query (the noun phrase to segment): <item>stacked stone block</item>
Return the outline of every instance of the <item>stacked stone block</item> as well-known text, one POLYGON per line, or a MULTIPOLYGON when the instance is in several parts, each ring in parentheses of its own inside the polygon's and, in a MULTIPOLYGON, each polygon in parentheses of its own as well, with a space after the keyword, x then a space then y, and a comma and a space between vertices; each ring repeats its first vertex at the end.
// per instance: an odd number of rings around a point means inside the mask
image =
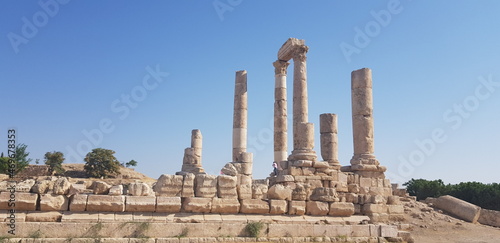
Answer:
POLYGON ((206 173, 202 167, 202 135, 200 130, 194 129, 191 136, 191 147, 185 149, 183 160, 183 163, 181 171, 176 173, 178 175, 183 175, 187 173, 202 174, 206 173))

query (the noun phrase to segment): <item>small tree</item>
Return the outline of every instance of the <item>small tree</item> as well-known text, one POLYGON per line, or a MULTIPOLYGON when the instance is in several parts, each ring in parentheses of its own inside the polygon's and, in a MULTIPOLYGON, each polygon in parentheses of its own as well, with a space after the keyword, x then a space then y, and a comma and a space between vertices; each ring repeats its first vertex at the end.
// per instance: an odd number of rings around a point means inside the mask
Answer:
POLYGON ((125 164, 125 165, 127 168, 133 166, 135 166, 133 167, 137 166, 138 162, 134 160, 130 160, 130 161, 125 164))
POLYGON ((15 156, 10 158, 8 156, 6 157, 1 156, 0 163, 0 173, 4 173, 9 174, 9 165, 10 159, 14 160, 15 168, 14 174, 16 174, 20 172, 26 168, 32 160, 28 158, 30 152, 26 152, 27 145, 23 144, 20 144, 16 146, 15 151, 15 155, 13 154, 10 156, 15 156))
POLYGON ((87 154, 84 160, 87 163, 83 166, 85 170, 89 176, 98 178, 103 177, 105 178, 111 175, 119 174, 119 170, 120 164, 114 156, 115 151, 101 148, 96 148, 87 154))
POLYGON ((47 152, 45 155, 45 164, 49 166, 49 172, 52 174, 56 173, 55 174, 59 175, 64 173, 65 171, 63 167, 62 168, 62 164, 65 159, 63 153, 54 151, 55 152, 47 152))

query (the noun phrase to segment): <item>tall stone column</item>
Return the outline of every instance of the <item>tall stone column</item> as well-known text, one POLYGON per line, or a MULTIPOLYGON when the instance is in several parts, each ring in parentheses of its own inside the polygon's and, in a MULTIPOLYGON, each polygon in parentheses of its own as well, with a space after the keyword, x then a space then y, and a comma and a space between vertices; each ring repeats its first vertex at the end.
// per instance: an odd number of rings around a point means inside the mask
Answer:
MULTIPOLYGON (((371 70, 367 68, 362 69, 356 70, 351 73, 352 112, 353 134, 354 154, 350 162, 352 171, 373 172, 383 172, 387 169, 380 165, 374 154, 374 133, 373 110, 372 85, 372 77, 371 70)), ((380 174, 364 173, 365 176, 374 177, 380 176, 380 174)))
POLYGON ((238 161, 239 156, 241 152, 246 152, 247 144, 247 70, 236 71, 235 85, 234 102, 233 129, 233 142, 232 161, 238 161))
POLYGON ((293 89, 293 133, 294 149, 289 160, 310 160, 315 161, 317 157, 315 152, 313 151, 314 145, 314 127, 312 123, 308 123, 308 104, 307 81, 306 54, 308 50, 308 46, 302 45, 296 48, 293 56, 294 66, 293 89))
POLYGON ((338 158, 338 138, 337 119, 337 115, 330 113, 320 114, 320 132, 321 154, 323 160, 329 162, 330 166, 336 169, 340 169, 340 164, 338 158))
POLYGON ((286 82, 287 68, 290 62, 279 60, 273 63, 275 70, 275 92, 274 115, 274 161, 278 162, 287 160, 288 153, 287 150, 287 132, 288 128, 287 121, 287 95, 286 82))

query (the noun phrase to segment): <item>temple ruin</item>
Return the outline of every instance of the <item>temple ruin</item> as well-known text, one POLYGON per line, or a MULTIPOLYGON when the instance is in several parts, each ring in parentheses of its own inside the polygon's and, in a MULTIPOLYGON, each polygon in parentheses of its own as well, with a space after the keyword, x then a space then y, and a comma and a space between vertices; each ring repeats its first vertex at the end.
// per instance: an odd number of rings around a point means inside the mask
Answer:
MULTIPOLYGON (((371 69, 365 68, 351 72, 352 118, 354 153, 349 165, 341 166, 338 155, 338 136, 337 115, 332 113, 320 114, 319 134, 321 160, 314 150, 315 125, 309 122, 306 55, 309 49, 304 40, 290 38, 281 47, 273 64, 275 73, 274 130, 274 161, 280 165, 278 175, 258 180, 253 178, 253 155, 247 151, 247 97, 247 71, 236 71, 235 82, 231 161, 221 169, 222 175, 207 175, 202 166, 202 135, 200 130, 192 130, 190 147, 185 149, 181 170, 174 175, 163 174, 154 185, 138 182, 126 185, 84 184, 71 183, 65 178, 31 181, 27 184, 25 189, 17 192, 17 210, 65 212, 59 216, 59 221, 73 222, 79 217, 94 219, 93 213, 103 213, 120 213, 149 213, 153 216, 159 213, 176 214, 181 213, 227 215, 267 215, 324 216, 333 223, 337 218, 344 223, 321 225, 326 230, 318 231, 312 225, 310 235, 325 234, 332 228, 332 236, 346 235, 350 237, 398 237, 397 227, 380 223, 401 219, 404 212, 399 199, 403 194, 392 189, 391 182, 383 176, 386 168, 379 163, 374 154, 374 138, 372 84, 371 69), (287 69, 293 59, 293 122, 292 126, 293 150, 288 153, 287 69), (354 224, 355 229, 348 224, 354 224)), ((277 231, 269 225, 268 234, 283 237, 288 234, 293 236, 297 233, 286 228, 299 230, 295 224, 289 223, 277 231)), ((9 192, 0 192, 0 209, 8 210, 9 192)))

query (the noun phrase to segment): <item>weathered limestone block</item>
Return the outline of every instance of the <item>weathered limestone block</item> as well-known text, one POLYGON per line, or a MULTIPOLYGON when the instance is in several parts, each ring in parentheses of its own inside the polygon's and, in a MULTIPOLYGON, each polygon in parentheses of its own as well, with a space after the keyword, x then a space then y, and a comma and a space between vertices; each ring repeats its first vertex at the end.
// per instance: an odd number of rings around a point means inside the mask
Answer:
POLYGON ((383 204, 379 204, 365 203, 362 208, 362 212, 366 214, 372 214, 376 213, 377 214, 381 214, 388 213, 388 206, 383 204))
POLYGON ((253 184, 252 187, 252 199, 267 199, 268 187, 266 184, 253 184))
POLYGON ((480 215, 481 208, 477 206, 457 198, 447 195, 440 197, 436 199, 433 206, 456 216, 459 218, 469 222, 476 223, 480 215))
POLYGON ((154 212, 156 207, 156 197, 154 196, 126 196, 125 203, 125 211, 128 212, 154 212))
POLYGON ((403 205, 387 205, 389 215, 390 214, 404 214, 404 209, 403 205))
POLYGON ((71 184, 66 177, 61 177, 54 182, 53 189, 53 193, 59 195, 64 195, 68 194, 71 184))
POLYGON ((308 196, 309 185, 307 184, 297 183, 295 189, 293 189, 292 194, 292 200, 300 201, 304 201, 307 200, 308 196))
POLYGON ((89 195, 87 201, 87 211, 94 212, 123 212, 125 209, 125 196, 120 196, 100 195, 89 195))
POLYGON ((338 199, 338 195, 335 189, 336 188, 331 188, 319 187, 314 189, 310 197, 311 200, 315 201, 332 202, 339 201, 338 199))
POLYGON ((68 197, 64 195, 50 194, 42 194, 40 198, 40 210, 43 211, 67 211, 68 209, 69 202, 68 197))
POLYGON ((228 163, 226 163, 226 164, 221 170, 221 171, 224 175, 235 176, 238 174, 238 171, 234 165, 233 161, 228 163))
POLYGON ((239 162, 234 162, 233 165, 240 175, 241 174, 248 175, 252 175, 252 169, 253 163, 239 162))
POLYGON ((313 166, 313 162, 309 160, 294 160, 296 161, 291 161, 291 166, 302 167, 311 167, 313 166))
POLYGON ((180 197, 171 197, 159 196, 157 197, 156 198, 156 212, 175 213, 180 212, 182 206, 181 199, 180 197))
POLYGON ((329 212, 329 205, 327 202, 315 201, 307 201, 306 204, 306 214, 309 215, 319 215, 323 216, 328 214, 329 212))
POLYGON ((219 198, 233 198, 237 199, 238 195, 236 183, 236 177, 226 176, 230 178, 225 178, 225 176, 221 176, 223 177, 222 179, 220 175, 218 179, 219 182, 217 188, 217 194, 219 198))
POLYGON ((334 202, 336 203, 331 203, 330 208, 329 215, 334 216, 338 216, 345 217, 353 215, 355 212, 354 204, 353 203, 345 202, 334 202))
POLYGON ((191 213, 210 213, 212 205, 212 198, 211 198, 210 198, 190 197, 192 198, 185 198, 185 199, 182 205, 182 209, 184 212, 191 213))
POLYGON ((243 163, 252 163, 253 161, 253 153, 249 152, 241 152, 238 157, 238 160, 236 161, 243 163))
POLYGON ((53 212, 29 212, 26 216, 25 222, 60 222, 62 218, 62 214, 61 212, 57 212, 51 211, 53 212))
POLYGON ((17 183, 16 187, 16 191, 19 192, 30 192, 32 187, 33 187, 36 182, 34 179, 28 179, 21 182, 17 183))
POLYGON ((270 210, 270 214, 286 214, 288 210, 288 202, 285 200, 269 200, 270 210))
POLYGON ((354 193, 345 193, 346 202, 348 202, 356 204, 359 202, 359 198, 358 194, 354 193))
POLYGON ((306 211, 306 202, 304 201, 289 201, 289 205, 288 214, 291 215, 304 215, 306 211))
POLYGON ((11 193, 7 191, 8 192, 1 192, 0 195, 0 209, 3 210, 9 210, 13 208, 10 206, 14 206, 14 209, 20 211, 32 211, 36 210, 36 207, 38 199, 38 194, 34 193, 16 192, 15 194, 11 194, 11 193), (14 197, 15 195, 15 202, 11 200, 13 195, 14 197))
POLYGON ((311 176, 315 174, 316 170, 315 168, 311 167, 303 167, 302 170, 303 175, 306 176, 311 176))
POLYGON ((237 214, 240 210, 240 204, 238 199, 234 198, 213 198, 212 203, 211 213, 232 214, 237 214))
POLYGON ((72 183, 70 187, 67 194, 69 196, 84 193, 86 190, 86 188, 84 184, 76 184, 72 183))
POLYGON ((238 197, 240 200, 245 199, 252 199, 252 189, 251 185, 247 184, 243 185, 238 185, 237 187, 238 197))
POLYGON ((34 185, 31 190, 32 192, 42 194, 48 193, 53 190, 54 181, 52 180, 38 180, 34 185))
POLYGON ((81 212, 86 211, 87 202, 88 196, 87 194, 75 194, 77 195, 73 195, 70 199, 69 207, 69 211, 77 212, 81 212))
POLYGON ((280 184, 274 184, 276 185, 271 186, 268 191, 267 196, 269 199, 286 200, 292 200, 292 189, 288 187, 286 187, 280 184))
POLYGON ((148 184, 140 182, 136 183, 133 183, 129 184, 128 191, 128 195, 135 196, 148 196, 153 194, 153 193, 150 186, 148 184))
POLYGON ((252 177, 250 175, 238 174, 237 177, 237 184, 240 185, 252 185, 252 177))
POLYGON ((348 187, 348 192, 355 193, 359 193, 360 189, 359 190, 359 185, 357 184, 349 184, 347 185, 348 187))
POLYGON ((294 176, 288 175, 280 175, 276 177, 276 181, 277 183, 286 182, 294 182, 295 180, 294 181, 294 176))
POLYGON ((181 193, 181 197, 194 197, 195 195, 194 191, 195 179, 195 174, 191 173, 188 173, 184 175, 183 183, 181 193))
POLYGON ((485 209, 481 209, 480 216, 478 219, 478 222, 485 225, 488 225, 496 227, 500 227, 500 211, 490 210, 485 209))
POLYGON ((240 211, 241 213, 250 214, 268 214, 269 212, 269 206, 268 202, 260 199, 244 199, 242 200, 241 201, 241 206, 240 211))
POLYGON ((313 167, 316 168, 326 168, 330 167, 329 163, 324 161, 316 161, 313 163, 313 167))
POLYGON ((196 184, 195 182, 196 188, 195 193, 196 197, 200 197, 211 198, 216 197, 217 191, 217 178, 215 175, 199 174, 195 177, 196 182, 196 184))
POLYGON ((123 194, 123 185, 114 185, 116 186, 112 186, 109 190, 108 195, 118 196, 123 194))
POLYGON ((156 194, 158 196, 176 197, 181 196, 181 192, 183 185, 183 176, 181 175, 172 175, 162 174, 157 181, 157 182, 153 188, 153 190, 156 194))
POLYGON ((104 194, 108 194, 111 187, 108 183, 100 181, 95 181, 93 184, 93 190, 94 194, 99 195, 104 194))

